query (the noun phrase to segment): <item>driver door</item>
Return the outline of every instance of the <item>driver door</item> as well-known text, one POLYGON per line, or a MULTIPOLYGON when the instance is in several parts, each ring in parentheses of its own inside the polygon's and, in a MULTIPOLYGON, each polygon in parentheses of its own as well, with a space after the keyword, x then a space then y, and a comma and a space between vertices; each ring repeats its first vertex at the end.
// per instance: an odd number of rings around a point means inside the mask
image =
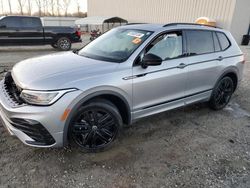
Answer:
POLYGON ((187 81, 187 73, 185 67, 182 66, 185 60, 183 53, 183 40, 182 31, 174 31, 176 32, 166 33, 161 35, 154 40, 150 43, 136 60, 133 69, 133 103, 134 119, 160 112, 172 108, 184 105, 184 98, 186 89, 187 81), (143 60, 143 56, 146 54, 153 54, 159 56, 163 60, 161 65, 155 66, 149 66, 146 68, 142 68, 141 64, 143 60))
POLYGON ((4 17, 0 22, 0 45, 9 45, 18 44, 18 38, 17 38, 20 27, 20 24, 18 20, 15 16, 10 16, 12 17, 4 17))

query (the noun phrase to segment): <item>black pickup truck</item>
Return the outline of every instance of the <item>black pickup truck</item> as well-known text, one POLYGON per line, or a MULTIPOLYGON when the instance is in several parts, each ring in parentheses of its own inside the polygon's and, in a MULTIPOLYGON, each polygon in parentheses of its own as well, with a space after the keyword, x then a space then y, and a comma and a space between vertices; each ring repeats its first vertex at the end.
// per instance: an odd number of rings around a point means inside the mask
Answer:
POLYGON ((21 45, 45 45, 50 44, 54 48, 61 50, 66 51, 71 49, 71 43, 81 42, 81 33, 75 29, 70 27, 54 27, 46 26, 48 27, 43 27, 40 17, 17 16, 6 16, 4 17, 0 17, 0 46, 21 45))

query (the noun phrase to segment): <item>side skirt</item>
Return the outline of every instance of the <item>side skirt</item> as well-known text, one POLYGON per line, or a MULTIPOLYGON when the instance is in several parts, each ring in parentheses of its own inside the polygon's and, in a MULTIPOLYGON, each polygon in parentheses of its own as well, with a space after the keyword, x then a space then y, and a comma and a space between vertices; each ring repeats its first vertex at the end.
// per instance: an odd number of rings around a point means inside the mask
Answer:
POLYGON ((204 92, 192 95, 179 99, 169 101, 157 105, 142 109, 132 112, 132 122, 134 122, 141 118, 159 113, 170 110, 174 109, 188 105, 195 103, 208 101, 212 93, 212 90, 209 90, 204 92))

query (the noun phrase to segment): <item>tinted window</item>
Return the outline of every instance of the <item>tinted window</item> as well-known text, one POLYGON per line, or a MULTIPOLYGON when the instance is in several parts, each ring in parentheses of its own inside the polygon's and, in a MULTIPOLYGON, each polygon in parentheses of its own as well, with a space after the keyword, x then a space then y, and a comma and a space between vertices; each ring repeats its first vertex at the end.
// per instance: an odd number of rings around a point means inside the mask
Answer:
POLYGON ((216 52, 221 51, 221 48, 219 43, 218 38, 215 32, 213 32, 213 36, 215 49, 216 52))
POLYGON ((4 27, 5 25, 1 19, 0 22, 0 27, 4 27))
POLYGON ((1 23, 3 23, 3 19, 2 21, 3 17, 0 17, 0 26, 4 24, 1 23))
POLYGON ((152 42, 147 49, 146 52, 148 54, 150 53, 158 56, 162 58, 162 60, 165 60, 175 58, 182 56, 182 33, 180 32, 173 32, 175 33, 170 33, 162 35, 152 42))
POLYGON ((18 18, 14 17, 5 17, 7 18, 3 18, 1 21, 1 25, 4 25, 9 28, 13 28, 20 27, 20 23, 18 18))
POLYGON ((213 41, 212 32, 208 31, 201 31, 195 30, 193 31, 187 31, 187 39, 188 51, 190 55, 196 55, 201 54, 214 52, 214 46, 213 41))
POLYGON ((227 49, 230 45, 230 43, 228 39, 225 35, 225 34, 217 32, 217 34, 222 50, 223 50, 227 49))
POLYGON ((26 17, 28 18, 20 18, 21 26, 23 28, 32 28, 37 27, 35 28, 40 27, 41 27, 41 23, 40 19, 36 18, 30 18, 26 17))

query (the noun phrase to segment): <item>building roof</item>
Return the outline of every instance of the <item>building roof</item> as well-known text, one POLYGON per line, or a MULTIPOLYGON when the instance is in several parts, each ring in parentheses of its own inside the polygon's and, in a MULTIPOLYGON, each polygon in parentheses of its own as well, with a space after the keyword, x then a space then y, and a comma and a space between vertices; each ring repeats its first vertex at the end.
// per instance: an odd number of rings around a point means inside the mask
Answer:
POLYGON ((105 23, 128 23, 128 21, 119 17, 112 17, 98 16, 94 16, 92 17, 88 17, 76 20, 75 23, 77 25, 101 25, 105 23))

